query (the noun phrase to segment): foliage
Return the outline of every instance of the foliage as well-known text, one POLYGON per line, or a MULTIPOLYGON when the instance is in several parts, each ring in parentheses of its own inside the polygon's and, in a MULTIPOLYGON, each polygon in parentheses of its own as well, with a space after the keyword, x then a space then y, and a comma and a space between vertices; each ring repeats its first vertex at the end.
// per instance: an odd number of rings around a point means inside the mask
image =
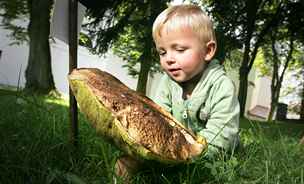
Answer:
POLYGON ((93 44, 91 50, 93 53, 102 55, 107 52, 112 45, 118 38, 120 33, 121 33, 128 22, 128 20, 132 13, 136 5, 135 0, 125 1, 120 0, 113 2, 109 0, 107 1, 91 1, 93 2, 80 1, 87 6, 87 23, 82 26, 85 32, 91 40, 93 44))
POLYGON ((224 61, 224 64, 227 69, 231 69, 235 70, 240 67, 241 62, 243 53, 240 49, 236 49, 232 50, 229 52, 225 52, 228 54, 224 57, 226 57, 224 61))
POLYGON ((124 60, 128 62, 124 66, 128 68, 128 71, 131 76, 137 76, 139 72, 139 67, 137 62, 135 61, 138 61, 141 55, 141 51, 143 48, 142 44, 136 44, 138 43, 136 40, 137 37, 134 35, 131 27, 127 28, 124 29, 126 29, 126 33, 120 36, 117 42, 116 43, 118 44, 114 44, 113 49, 114 54, 115 54, 119 56, 124 60), (120 44, 117 43, 122 43, 120 44))
POLYGON ((107 1, 98 3, 102 8, 89 7, 88 16, 88 23, 84 25, 85 30, 92 41, 93 45, 91 49, 92 52, 101 55, 108 51, 108 50, 112 45, 114 53, 124 59, 126 63, 124 67, 128 68, 129 74, 133 76, 138 76, 137 92, 145 93, 148 75, 151 70, 153 72, 158 71, 158 64, 153 42, 151 30, 152 30, 152 25, 156 17, 166 6, 167 0, 149 1, 129 0, 127 1, 118 1, 113 4, 107 4, 107 1), (102 3, 105 6, 101 6, 102 3))
MULTIPOLYGON (((93 128, 89 126, 84 117, 80 113, 79 130, 79 146, 76 151, 68 144, 68 110, 67 101, 60 99, 44 96, 28 95, 0 90, 0 136, 0 164, 0 179, 1 183, 103 183, 112 183, 113 169, 116 158, 121 154, 117 149, 105 142, 97 136, 93 128)), ((137 174, 133 179, 133 183, 158 183, 163 184, 178 183, 199 184, 197 183, 214 184, 225 183, 229 184, 246 183, 279 183, 302 184, 304 180, 303 146, 298 145, 298 141, 302 134, 303 124, 278 122, 277 124, 271 124, 241 119, 241 135, 242 147, 231 153, 224 153, 216 158, 187 165, 167 168, 163 167, 150 167, 137 174)))
POLYGON ((271 62, 266 62, 270 59, 272 59, 268 57, 270 56, 266 56, 268 53, 262 49, 259 49, 259 50, 256 57, 254 64, 254 67, 258 69, 259 73, 262 75, 260 76, 271 76, 271 66, 269 66, 269 63, 271 62))
MULTIPOLYGON (((145 48, 145 43, 143 40, 146 36, 146 34, 150 34, 152 29, 151 27, 143 26, 140 28, 137 26, 130 26, 125 28, 125 32, 119 36, 118 40, 113 44, 113 52, 127 62, 124 66, 128 69, 129 75, 136 77, 139 75, 140 68, 139 64, 143 58, 141 58, 143 51, 145 48), (136 29, 134 28, 137 27, 136 29)), ((153 63, 150 69, 151 75, 152 73, 160 71, 159 63, 158 61, 159 57, 156 51, 155 47, 150 48, 152 54, 149 62, 153 63)), ((152 37, 148 38, 152 41, 152 37)))
POLYGON ((2 23, 1 21, 0 26, 11 31, 9 35, 11 39, 15 40, 10 44, 21 44, 28 41, 29 39, 27 35, 27 27, 25 26, 20 26, 20 23, 24 22, 25 23, 29 20, 25 17, 29 16, 29 14, 27 6, 27 1, 23 0, 0 0, 0 15, 2 19, 2 23), (18 24, 16 24, 15 20, 17 20, 18 24))
POLYGON ((92 48, 92 42, 90 38, 85 33, 81 32, 79 34, 79 45, 87 48, 92 48))

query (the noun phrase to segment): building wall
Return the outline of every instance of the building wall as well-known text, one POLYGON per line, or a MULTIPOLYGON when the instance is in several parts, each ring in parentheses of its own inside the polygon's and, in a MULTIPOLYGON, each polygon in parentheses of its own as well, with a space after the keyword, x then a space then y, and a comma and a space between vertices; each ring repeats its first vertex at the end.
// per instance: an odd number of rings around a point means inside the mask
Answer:
MULTIPOLYGON (((248 84, 247 97, 245 109, 245 116, 249 116, 247 111, 250 111, 256 107, 257 106, 265 107, 265 109, 270 108, 271 94, 270 86, 271 84, 271 78, 267 77, 263 77, 259 75, 259 72, 255 69, 257 68, 253 67, 250 72, 248 76, 248 84)), ((236 87, 236 92, 238 95, 239 83, 239 78, 238 71, 236 70, 228 70, 227 73, 228 77, 229 77, 233 80, 236 87)))
MULTIPOLYGON (((118 57, 109 52, 104 56, 100 57, 95 55, 92 55, 87 49, 83 47, 78 47, 78 68, 97 68, 112 74, 124 83, 129 87, 133 89, 136 89, 137 80, 128 75, 127 70, 121 66, 125 63, 118 57)), ((68 47, 67 45, 59 40, 56 40, 56 43, 53 43, 51 48, 52 52, 52 67, 54 78, 55 84, 58 90, 64 94, 68 94, 68 85, 67 76, 69 68, 68 47)))
MULTIPOLYGON (((25 70, 27 65, 28 53, 28 44, 18 45, 10 45, 11 41, 7 36, 8 32, 6 30, 0 29, 0 50, 2 51, 2 55, 0 59, 0 85, 14 86, 25 87, 25 70)), ((78 67, 92 67, 101 69, 110 73, 116 77, 132 89, 136 89, 137 79, 129 76, 126 69, 121 66, 125 63, 120 58, 116 56, 109 52, 105 56, 101 57, 92 54, 85 48, 79 46, 78 53, 78 67)), ((67 76, 69 68, 68 47, 65 43, 56 39, 51 42, 52 68, 54 80, 56 87, 59 91, 65 95, 69 94, 68 93, 68 87, 67 76)))
POLYGON ((271 98, 271 88, 270 90, 271 84, 271 78, 266 76, 267 77, 257 77, 255 81, 256 86, 253 91, 253 97, 252 101, 255 103, 251 105, 251 109, 252 108, 257 105, 259 105, 270 108, 271 98))
POLYGON ((24 75, 27 62, 28 54, 28 46, 24 44, 25 45, 11 45, 9 44, 13 42, 7 36, 9 32, 5 30, 1 29, 0 30, 0 50, 2 51, 2 55, 0 59, 0 84, 2 84, 12 86, 24 86, 25 82, 25 78, 24 75))

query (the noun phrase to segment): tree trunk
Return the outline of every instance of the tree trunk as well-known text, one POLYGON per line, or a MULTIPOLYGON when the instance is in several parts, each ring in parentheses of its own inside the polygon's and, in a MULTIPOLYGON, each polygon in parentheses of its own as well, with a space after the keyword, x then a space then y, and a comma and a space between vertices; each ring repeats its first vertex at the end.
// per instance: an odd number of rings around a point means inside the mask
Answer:
MULTIPOLYGON (((277 82, 278 84, 277 77, 274 77, 278 74, 273 74, 272 80, 271 83, 271 99, 270 110, 269 112, 267 121, 269 122, 272 121, 274 113, 278 104, 280 89, 278 89, 277 82)), ((273 73, 278 73, 278 71, 274 69, 273 73)), ((275 60, 274 62, 276 62, 275 60)))
POLYGON ((248 75, 251 68, 250 62, 251 44, 251 40, 254 30, 255 23, 257 10, 258 10, 258 2, 255 0, 251 0, 253 1, 246 1, 246 9, 247 17, 248 21, 244 24, 246 34, 245 39, 245 50, 244 52, 242 64, 239 70, 239 81, 240 79, 239 92, 238 97, 240 105, 240 117, 244 117, 247 97, 248 85, 248 75))
POLYGON ((151 67, 151 63, 150 62, 149 57, 146 57, 144 56, 141 63, 140 64, 140 71, 137 84, 137 87, 136 91, 141 93, 145 95, 146 93, 146 88, 149 72, 151 67))
POLYGON ((245 111, 246 102, 247 98, 248 82, 248 73, 246 68, 242 68, 242 66, 239 71, 239 90, 238 97, 240 105, 240 117, 244 117, 245 111))
POLYGON ((151 67, 152 49, 153 45, 152 38, 152 33, 150 34, 148 34, 144 39, 145 42, 144 49, 143 53, 140 58, 140 70, 137 85, 137 89, 136 91, 141 93, 145 95, 146 93, 146 88, 149 72, 151 67))
POLYGON ((275 110, 275 107, 277 107, 277 102, 273 102, 275 101, 273 99, 270 106, 270 110, 268 115, 267 122, 271 122, 272 121, 275 110))
POLYGON ((273 58, 272 56, 273 63, 273 67, 271 85, 271 98, 270 111, 268 117, 268 122, 272 121, 274 112, 276 108, 278 103, 279 93, 277 92, 278 88, 279 78, 279 66, 280 60, 279 62, 278 54, 275 47, 276 39, 276 31, 274 31, 271 35, 271 46, 272 52, 273 58))
POLYGON ((25 89, 41 93, 46 94, 55 89, 52 72, 51 63, 51 58, 49 41, 50 25, 50 15, 51 9, 53 2, 52 0, 28 0, 28 4, 30 15, 30 22, 28 27, 29 37, 29 54, 28 63, 25 74, 26 82, 25 89))
POLYGON ((153 54, 153 50, 152 49, 154 46, 152 35, 152 31, 151 28, 156 17, 160 12, 159 2, 157 1, 150 1, 149 3, 149 7, 147 10, 149 15, 146 24, 149 28, 146 35, 142 40, 145 44, 144 45, 144 50, 142 55, 140 59, 140 71, 138 79, 137 87, 136 91, 141 93, 145 95, 146 93, 146 87, 150 69, 151 69, 152 64, 151 63, 151 59, 153 54))
POLYGON ((280 86, 276 91, 272 91, 271 93, 272 95, 270 109, 268 117, 268 120, 266 121, 270 122, 274 119, 273 118, 274 113, 276 110, 278 106, 279 98, 280 90, 280 86))
MULTIPOLYGON (((280 89, 279 90, 277 86, 276 85, 278 84, 272 84, 276 86, 273 87, 275 88, 271 88, 271 99, 270 110, 269 112, 267 121, 270 122, 273 120, 273 116, 275 111, 277 110, 279 97, 280 89)), ((274 79, 272 79, 272 83, 273 83, 274 79)))

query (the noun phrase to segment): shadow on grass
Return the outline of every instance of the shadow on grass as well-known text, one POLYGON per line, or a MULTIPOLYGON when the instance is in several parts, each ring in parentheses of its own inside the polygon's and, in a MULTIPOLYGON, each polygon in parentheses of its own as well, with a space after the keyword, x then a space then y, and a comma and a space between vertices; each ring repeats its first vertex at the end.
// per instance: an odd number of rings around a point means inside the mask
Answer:
POLYGON ((103 142, 100 138, 97 137, 95 131, 86 122, 81 114, 79 118, 79 145, 76 150, 69 144, 68 139, 69 130, 68 107, 63 100, 41 96, 35 96, 27 97, 20 94, 13 93, 11 95, 0 93, 0 170, 0 183, 73 183, 81 181, 84 183, 109 183, 109 177, 108 173, 112 173, 112 167, 117 151, 108 144, 103 142))

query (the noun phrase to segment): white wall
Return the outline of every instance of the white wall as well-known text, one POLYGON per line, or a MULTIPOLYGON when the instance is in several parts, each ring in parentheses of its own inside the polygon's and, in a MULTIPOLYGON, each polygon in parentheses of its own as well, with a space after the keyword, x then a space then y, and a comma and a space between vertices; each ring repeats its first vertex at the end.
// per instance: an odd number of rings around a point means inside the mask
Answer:
POLYGON ((25 77, 24 77, 26 65, 27 64, 28 52, 28 46, 26 45, 14 45, 10 46, 9 44, 13 42, 6 36, 9 32, 5 30, 1 29, 0 30, 0 50, 2 50, 2 56, 0 59, 0 84, 2 84, 12 86, 18 86, 19 75, 20 77, 19 85, 24 87, 25 81, 25 77))
POLYGON ((261 77, 257 76, 255 80, 255 85, 253 89, 252 96, 252 100, 251 98, 252 103, 249 108, 251 109, 257 105, 270 108, 271 98, 271 88, 270 90, 271 82, 271 78, 269 77, 261 77))
MULTIPOLYGON (((253 67, 250 72, 248 76, 248 83, 247 96, 245 110, 245 115, 247 116, 248 111, 253 109, 255 106, 259 105, 265 107, 270 108, 271 96, 271 89, 270 91, 271 79, 268 77, 264 77, 260 76, 258 71, 253 67)), ((236 86, 237 92, 238 95, 239 82, 239 78, 238 71, 236 70, 231 70, 227 71, 228 76, 234 81, 234 82, 236 86)))
MULTIPOLYGON (((25 70, 27 65, 28 53, 28 44, 18 45, 20 46, 14 45, 13 46, 9 45, 12 41, 6 36, 9 33, 6 30, 0 29, 0 50, 2 50, 2 56, 0 59, 0 85, 16 86, 25 87, 25 70), (19 76, 21 78, 18 85, 19 76)), ((127 70, 121 66, 125 63, 119 57, 115 56, 109 52, 105 57, 100 57, 93 55, 86 49, 82 47, 79 47, 78 52, 78 67, 92 67, 101 69, 110 73, 116 77, 132 89, 136 89, 137 80, 128 75, 127 70)), ((55 42, 51 42, 52 68, 54 80, 56 87, 60 92, 64 94, 68 94, 68 84, 67 77, 69 65, 68 50, 68 46, 63 42, 59 40, 55 39, 55 42)))
MULTIPOLYGON (((88 52, 87 48, 79 47, 78 50, 78 68, 97 68, 110 73, 116 77, 132 89, 136 89, 137 80, 133 78, 127 74, 127 70, 121 67, 125 63, 120 58, 108 52, 105 57, 99 57, 88 52)), ((55 84, 58 90, 64 94, 68 94, 68 85, 67 76, 69 68, 68 47, 66 44, 59 40, 56 40, 56 43, 53 43, 51 48, 52 54, 52 67, 55 84)))

